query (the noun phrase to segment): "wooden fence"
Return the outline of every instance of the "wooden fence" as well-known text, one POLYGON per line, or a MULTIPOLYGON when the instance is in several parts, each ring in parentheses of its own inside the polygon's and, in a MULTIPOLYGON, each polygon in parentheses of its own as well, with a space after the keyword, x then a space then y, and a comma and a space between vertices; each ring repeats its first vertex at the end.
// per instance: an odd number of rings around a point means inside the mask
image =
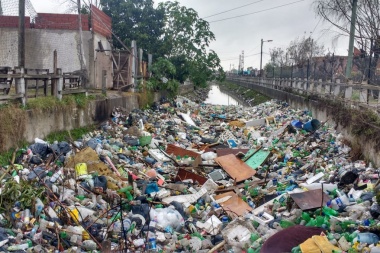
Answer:
POLYGON ((0 103, 5 103, 11 100, 19 99, 25 105, 28 98, 34 98, 44 96, 54 96, 61 100, 63 95, 77 93, 87 93, 86 87, 84 87, 82 83, 80 73, 62 73, 62 69, 57 69, 56 73, 49 73, 49 69, 34 69, 22 68, 0 67, 0 90, 4 91, 0 95, 0 103))

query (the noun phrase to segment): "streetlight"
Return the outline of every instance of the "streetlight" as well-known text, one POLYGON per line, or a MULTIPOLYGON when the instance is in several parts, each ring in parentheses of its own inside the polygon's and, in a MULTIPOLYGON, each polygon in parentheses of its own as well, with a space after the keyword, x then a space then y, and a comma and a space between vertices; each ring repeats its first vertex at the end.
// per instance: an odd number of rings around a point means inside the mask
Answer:
POLYGON ((261 39, 261 51, 260 66, 260 77, 262 77, 262 62, 263 48, 263 43, 266 42, 271 42, 274 40, 269 40, 263 41, 265 40, 261 39))

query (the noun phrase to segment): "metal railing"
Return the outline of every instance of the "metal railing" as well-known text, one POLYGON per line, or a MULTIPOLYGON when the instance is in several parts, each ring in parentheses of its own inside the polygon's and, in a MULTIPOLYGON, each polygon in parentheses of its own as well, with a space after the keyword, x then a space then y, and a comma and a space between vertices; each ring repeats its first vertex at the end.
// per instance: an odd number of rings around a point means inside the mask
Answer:
POLYGON ((266 78, 232 75, 226 77, 227 81, 233 82, 247 88, 255 89, 254 85, 277 90, 289 91, 301 95, 312 95, 327 99, 341 100, 350 105, 358 105, 372 108, 380 109, 380 95, 379 97, 380 86, 370 85, 364 82, 362 83, 355 83, 351 81, 343 84, 338 78, 333 82, 296 78, 266 78))

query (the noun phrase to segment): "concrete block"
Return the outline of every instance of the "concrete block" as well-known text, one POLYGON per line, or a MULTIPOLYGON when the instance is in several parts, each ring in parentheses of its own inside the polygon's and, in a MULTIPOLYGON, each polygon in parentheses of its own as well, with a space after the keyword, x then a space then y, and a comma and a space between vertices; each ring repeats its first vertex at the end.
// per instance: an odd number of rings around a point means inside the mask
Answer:
POLYGON ((368 103, 368 89, 362 89, 360 90, 359 101, 362 103, 368 103))
POLYGON ((266 119, 264 118, 260 118, 262 119, 254 119, 247 122, 246 121, 246 126, 249 127, 254 126, 258 126, 265 125, 266 123, 266 119))
POLYGON ((345 92, 345 99, 351 99, 352 98, 353 88, 351 87, 346 87, 345 92))

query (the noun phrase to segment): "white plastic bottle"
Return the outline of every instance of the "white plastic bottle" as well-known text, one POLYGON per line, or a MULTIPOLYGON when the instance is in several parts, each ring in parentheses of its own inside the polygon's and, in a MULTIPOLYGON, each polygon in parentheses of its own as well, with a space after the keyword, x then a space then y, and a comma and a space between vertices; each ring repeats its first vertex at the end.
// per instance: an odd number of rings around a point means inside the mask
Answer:
POLYGON ((8 251, 12 251, 25 250, 33 246, 32 242, 29 240, 27 240, 27 242, 23 244, 14 245, 7 248, 8 251))
POLYGON ((63 169, 61 168, 55 173, 54 173, 50 179, 50 182, 54 183, 55 182, 60 178, 63 173, 63 169))

